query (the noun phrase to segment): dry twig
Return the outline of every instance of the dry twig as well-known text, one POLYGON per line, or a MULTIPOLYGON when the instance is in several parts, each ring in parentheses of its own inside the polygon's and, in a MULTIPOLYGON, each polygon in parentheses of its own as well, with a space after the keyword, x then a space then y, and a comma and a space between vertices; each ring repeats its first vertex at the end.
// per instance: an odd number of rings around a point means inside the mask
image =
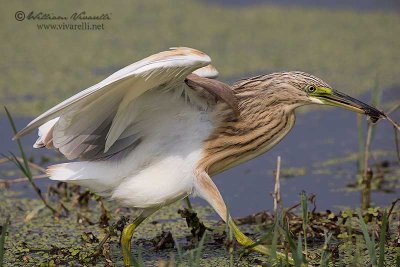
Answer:
POLYGON ((275 184, 273 196, 274 202, 274 213, 276 213, 279 205, 280 209, 282 206, 281 202, 280 185, 280 174, 281 162, 281 158, 279 155, 277 158, 277 165, 275 179, 275 184))

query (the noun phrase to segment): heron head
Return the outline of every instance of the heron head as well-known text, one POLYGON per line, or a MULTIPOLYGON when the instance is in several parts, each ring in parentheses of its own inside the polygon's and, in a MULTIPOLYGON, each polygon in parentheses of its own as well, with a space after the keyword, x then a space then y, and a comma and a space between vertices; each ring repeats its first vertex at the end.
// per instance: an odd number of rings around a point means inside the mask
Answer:
POLYGON ((387 116, 384 113, 374 107, 373 107, 354 98, 336 90, 322 80, 316 77, 306 73, 298 72, 290 72, 289 74, 288 83, 292 84, 296 88, 301 90, 303 99, 310 102, 308 103, 322 104, 334 106, 343 108, 359 113, 367 115, 374 122, 381 118, 385 118, 387 116))

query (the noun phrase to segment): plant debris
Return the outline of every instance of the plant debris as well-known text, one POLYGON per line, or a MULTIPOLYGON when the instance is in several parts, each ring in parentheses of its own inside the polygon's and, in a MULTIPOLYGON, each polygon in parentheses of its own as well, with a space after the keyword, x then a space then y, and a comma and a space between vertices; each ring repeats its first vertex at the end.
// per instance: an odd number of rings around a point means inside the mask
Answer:
POLYGON ((169 249, 174 247, 175 245, 173 237, 171 232, 169 231, 162 231, 162 233, 154 238, 152 241, 153 241, 155 251, 156 250, 169 249))
POLYGON ((198 217, 196 212, 193 211, 186 208, 182 209, 178 209, 178 214, 180 214, 182 218, 185 218, 187 225, 190 229, 192 235, 189 241, 189 246, 193 246, 197 244, 201 239, 208 228, 200 221, 198 217))

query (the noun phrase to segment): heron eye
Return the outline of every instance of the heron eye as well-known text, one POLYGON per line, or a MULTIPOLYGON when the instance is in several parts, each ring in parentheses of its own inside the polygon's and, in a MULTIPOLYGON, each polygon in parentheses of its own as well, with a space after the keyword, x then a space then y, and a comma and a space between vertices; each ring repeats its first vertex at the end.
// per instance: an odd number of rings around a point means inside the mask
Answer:
POLYGON ((308 93, 312 93, 316 91, 316 87, 312 85, 311 85, 309 86, 308 86, 306 90, 307 90, 308 93))

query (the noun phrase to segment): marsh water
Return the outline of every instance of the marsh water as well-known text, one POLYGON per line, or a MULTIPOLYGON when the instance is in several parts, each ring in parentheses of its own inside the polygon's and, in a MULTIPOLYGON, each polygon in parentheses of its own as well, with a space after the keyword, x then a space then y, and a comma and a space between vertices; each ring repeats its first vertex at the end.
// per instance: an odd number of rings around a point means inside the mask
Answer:
MULTIPOLYGON (((306 112, 298 112, 296 124, 292 130, 280 143, 267 153, 241 165, 215 176, 214 180, 232 212, 236 216, 242 216, 262 210, 272 209, 273 201, 271 196, 274 186, 274 171, 276 167, 277 156, 281 156, 282 160, 281 173, 281 190, 283 205, 288 207, 298 202, 300 192, 304 191, 316 195, 317 208, 321 210, 325 209, 336 210, 342 207, 358 207, 360 203, 360 191, 352 189, 349 185, 353 184, 357 181, 359 141, 357 123, 357 115, 349 111, 327 107, 316 107, 306 112)), ((394 199, 400 195, 399 184, 395 177, 398 173, 398 164, 395 159, 395 142, 392 128, 389 123, 382 121, 376 125, 371 148, 373 152, 373 157, 370 161, 371 164, 383 164, 390 167, 384 177, 393 178, 390 182, 382 185, 383 190, 373 190, 372 195, 372 203, 379 206, 389 205, 394 199)), ((17 153, 17 144, 11 141, 12 132, 7 120, 4 116, 0 120, 0 137, 1 143, 0 152, 6 154, 10 152, 17 153)), ((43 155, 50 157, 50 163, 57 153, 35 149, 31 146, 37 137, 35 133, 23 138, 22 142, 28 156, 38 163, 43 155)), ((12 190, 21 191, 21 196, 36 197, 28 182, 11 185, 12 190)), ((382 97, 383 103, 398 97, 398 88, 392 88, 384 91, 382 97)), ((0 168, 2 178, 15 167, 11 164, 2 164, 0 168)), ((16 118, 17 129, 21 128, 29 122, 31 118, 16 118)), ((36 181, 43 190, 53 182, 48 179, 41 179, 36 181)), ((369 102, 370 97, 367 93, 359 98, 365 102, 369 102)), ((364 136, 366 131, 366 117, 362 120, 364 136)), ((206 205, 204 201, 194 197, 194 202, 206 205)), ((15 173, 8 177, 18 177, 20 173, 15 173)), ((398 112, 393 118, 399 119, 398 112)))
MULTIPOLYGON (((176 1, 131 1, 122 7, 114 2, 105 2, 99 5, 92 1, 74 3, 30 2, 23 6, 17 1, 9 1, 0 11, 2 20, 1 35, 5 41, 0 43, 2 54, 0 88, 0 100, 13 114, 19 130, 41 112, 123 67, 156 52, 175 46, 186 46, 196 48, 209 54, 223 81, 234 82, 239 78, 285 70, 301 70, 323 78, 337 89, 371 104, 371 92, 374 87, 384 88, 378 107, 386 111, 397 105, 400 98, 400 78, 398 70, 400 35, 400 1, 396 0, 297 0, 180 0, 176 1), (80 10, 92 15, 107 13, 112 18, 104 23, 104 31, 68 31, 38 30, 35 21, 18 21, 13 17, 17 10, 38 12, 45 11, 64 16, 80 10)), ((333 233, 333 242, 327 246, 333 257, 332 265, 347 266, 351 264, 365 266, 370 263, 355 211, 346 211, 343 207, 360 208, 361 192, 354 185, 359 177, 359 151, 365 141, 358 137, 361 132, 365 139, 367 128, 366 118, 345 110, 326 107, 299 110, 295 127, 279 144, 266 154, 218 175, 213 178, 235 218, 263 210, 271 210, 273 206, 274 173, 277 155, 282 157, 281 187, 283 205, 286 209, 299 201, 301 191, 316 195, 317 213, 313 213, 308 240, 310 264, 319 264, 319 258, 326 250, 323 240, 327 232, 333 233), (342 235, 348 225, 352 236, 342 235), (332 216, 326 209, 334 210, 337 216, 332 216)), ((98 243, 84 238, 89 233, 101 240, 109 230, 103 223, 105 211, 95 197, 90 198, 88 208, 83 202, 76 208, 76 202, 61 194, 51 196, 51 205, 62 208, 55 200, 61 199, 71 212, 65 217, 54 216, 47 210, 27 182, 10 185, 10 190, 2 188, 5 184, 0 182, 0 233, 10 215, 5 254, 5 266, 21 266, 86 265, 98 243)), ((371 236, 376 236, 384 209, 400 196, 400 170, 397 158, 393 131, 389 123, 382 121, 375 126, 369 163, 374 172, 372 183, 372 210, 365 211, 371 236)), ((141 246, 146 266, 158 265, 159 259, 178 258, 176 249, 156 249, 160 233, 171 232, 176 243, 188 253, 192 233, 177 211, 185 204, 180 202, 160 210, 138 229, 134 237, 133 253, 137 254, 141 246)), ((201 266, 227 266, 229 241, 222 235, 227 228, 205 202, 193 197, 199 217, 211 230, 202 253, 201 266)), ((32 133, 21 140, 27 155, 42 167, 66 161, 60 155, 52 151, 31 148, 37 133, 32 133)), ((397 256, 397 237, 398 205, 393 212, 385 250, 386 266, 394 266, 397 256)), ((12 130, 3 112, 0 116, 0 158, 18 152, 17 144, 11 141, 12 130)), ((117 266, 122 265, 118 234, 105 244, 103 253, 92 266, 109 265, 108 256, 117 266)), ((259 216, 252 216, 239 228, 255 239, 265 235, 272 224, 272 216, 260 225, 259 216)), ((123 217, 134 219, 138 214, 134 209, 119 209, 114 202, 104 202, 112 225, 123 217)), ((233 256, 240 266, 266 265, 268 258, 253 254, 242 257, 242 251, 238 246, 233 256)), ((0 179, 11 179, 23 176, 11 162, 0 164, 0 179)), ((300 235, 302 220, 300 211, 293 211, 301 216, 291 218, 289 230, 296 236, 300 235)), ((35 181, 45 193, 55 183, 44 177, 35 181)), ((400 108, 390 116, 396 121, 400 121, 400 108)))

